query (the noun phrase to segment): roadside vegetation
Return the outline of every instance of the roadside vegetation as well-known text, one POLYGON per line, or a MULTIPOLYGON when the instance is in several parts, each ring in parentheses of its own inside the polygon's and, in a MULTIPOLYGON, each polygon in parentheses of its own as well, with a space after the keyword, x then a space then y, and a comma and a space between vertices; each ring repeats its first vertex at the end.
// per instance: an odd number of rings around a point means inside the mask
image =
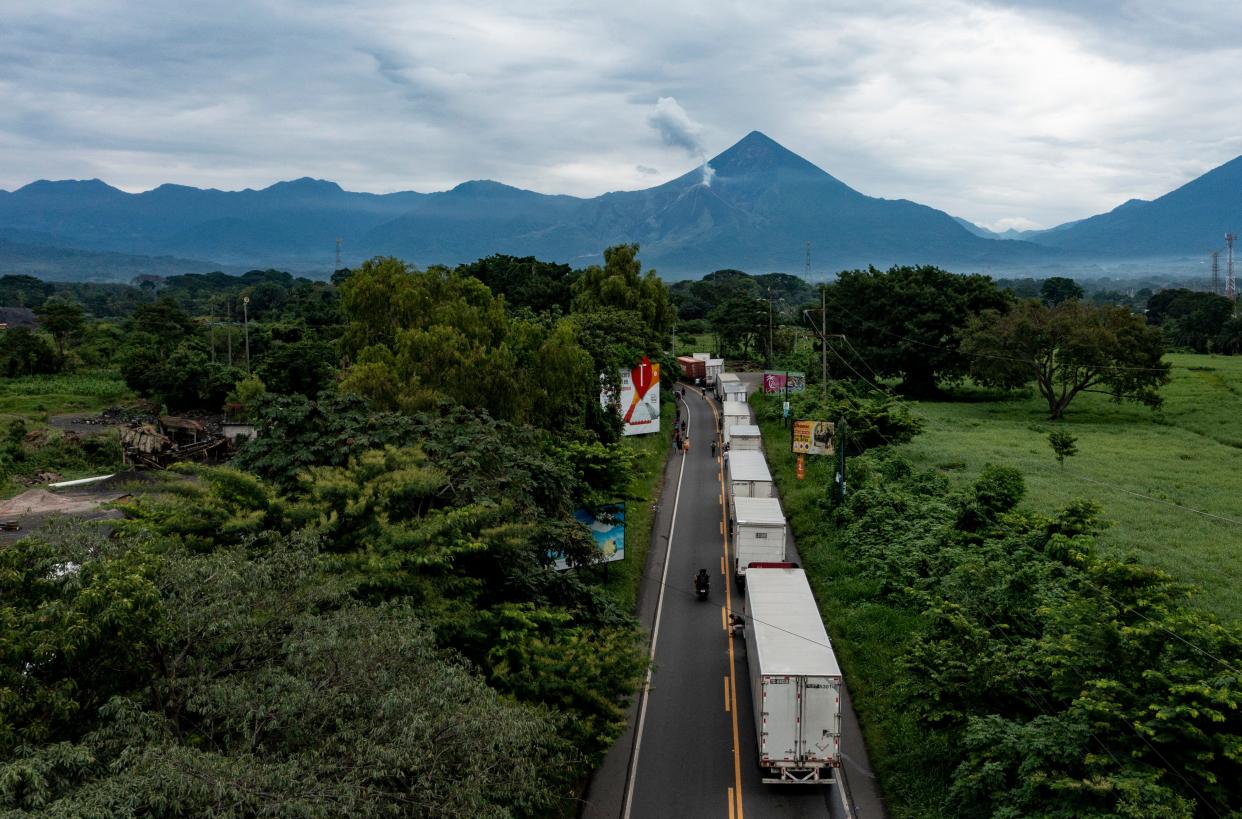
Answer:
MULTIPOLYGON (((608 249, 605 265, 581 271, 499 256, 462 268, 417 270, 394 259, 375 259, 324 284, 273 271, 149 280, 129 289, 50 291, 21 277, 4 277, 0 286, 56 318, 6 338, 11 367, 37 366, 0 390, 11 416, 0 452, 5 469, 33 460, 32 440, 69 440, 40 426, 52 412, 97 409, 138 395, 166 412, 225 412, 260 429, 227 466, 181 466, 125 503, 111 535, 83 523, 55 522, 0 548, 0 813, 7 815, 449 815, 535 817, 573 815, 583 782, 623 728, 625 709, 645 670, 646 657, 633 609, 667 445, 665 435, 623 440, 616 409, 600 405, 600 387, 644 355, 661 360, 674 317, 665 287, 628 246, 608 249), (590 533, 573 515, 620 499, 627 503, 627 560, 605 571, 590 533), (556 555, 574 568, 555 571, 556 555)), ((63 445, 48 445, 40 451, 70 463, 63 445)))

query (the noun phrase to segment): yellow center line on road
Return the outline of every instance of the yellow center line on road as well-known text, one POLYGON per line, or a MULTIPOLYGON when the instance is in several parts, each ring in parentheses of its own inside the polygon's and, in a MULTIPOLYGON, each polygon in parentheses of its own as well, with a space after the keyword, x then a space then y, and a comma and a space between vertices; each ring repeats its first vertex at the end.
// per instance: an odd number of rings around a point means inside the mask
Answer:
MULTIPOLYGON (((741 779, 740 746, 736 698, 736 668, 733 636, 727 632, 729 664, 729 698, 732 723, 734 771, 735 787, 729 789, 729 819, 743 819, 743 805, 741 779)), ((727 512, 724 501, 726 489, 722 462, 718 469, 721 492, 720 498, 722 518, 723 559, 726 570, 729 565, 729 544, 727 520, 727 512)), ((732 613, 731 592, 732 583, 726 571, 724 582, 727 612, 732 613)), ((719 415, 715 406, 709 400, 708 405, 711 410, 719 428, 719 415)))
POLYGON ((725 608, 721 606, 722 624, 722 630, 727 630, 727 613, 725 608))
POLYGON ((727 676, 723 678, 724 686, 724 703, 726 712, 730 712, 731 708, 730 701, 730 690, 729 679, 727 676))

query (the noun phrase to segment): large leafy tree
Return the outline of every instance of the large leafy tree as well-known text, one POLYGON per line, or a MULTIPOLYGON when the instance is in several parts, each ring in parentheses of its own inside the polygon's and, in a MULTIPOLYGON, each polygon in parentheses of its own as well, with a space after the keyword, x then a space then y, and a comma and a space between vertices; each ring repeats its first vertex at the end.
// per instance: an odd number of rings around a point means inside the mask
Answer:
POLYGON ((67 343, 80 336, 84 328, 84 314, 81 306, 69 300, 58 298, 50 298, 41 306, 34 310, 38 316, 41 327, 51 335, 56 345, 58 356, 63 360, 65 355, 67 343))
POLYGON ((905 391, 923 395, 934 393, 941 381, 964 377, 970 364, 959 348, 969 318, 987 309, 1004 310, 1009 299, 988 276, 976 275, 957 275, 932 266, 902 266, 884 272, 874 268, 842 272, 827 289, 827 332, 844 335, 850 344, 846 358, 859 357, 851 363, 859 372, 901 377, 905 391))
POLYGON ((605 265, 591 265, 572 286, 573 297, 572 306, 574 312, 590 312, 602 309, 613 308, 636 312, 652 335, 660 339, 665 339, 676 318, 676 311, 670 301, 668 288, 652 269, 644 273, 638 258, 639 244, 627 244, 610 247, 604 250, 605 265))
POLYGON ((983 384, 1011 389, 1033 382, 1048 405, 1050 418, 1061 418, 1072 401, 1084 391, 1106 392, 1118 400, 1131 400, 1154 407, 1161 404, 1157 389, 1168 381, 1170 365, 1161 360, 1166 348, 1161 333, 1124 308, 1068 301, 1052 307, 1028 300, 1006 313, 991 311, 973 320, 961 349, 971 357, 971 375, 983 384))
POLYGON ((501 254, 496 254, 457 268, 458 273, 479 279, 494 293, 504 298, 506 306, 511 310, 527 310, 533 313, 549 311, 563 315, 569 311, 572 286, 579 274, 568 265, 540 261, 533 257, 517 257, 501 254))

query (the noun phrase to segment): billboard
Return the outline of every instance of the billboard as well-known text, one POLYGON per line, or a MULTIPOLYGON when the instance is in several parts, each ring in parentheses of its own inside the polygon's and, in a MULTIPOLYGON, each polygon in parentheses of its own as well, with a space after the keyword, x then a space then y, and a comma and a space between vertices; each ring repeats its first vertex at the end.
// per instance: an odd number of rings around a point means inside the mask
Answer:
MULTIPOLYGON (((580 508, 575 511, 576 520, 589 528, 601 557, 600 562, 611 562, 624 559, 625 505, 623 502, 599 507, 594 515, 587 509, 580 508)), ((562 554, 552 554, 556 569, 565 570, 570 567, 562 554)))
POLYGON ((804 372, 782 371, 765 371, 763 375, 763 384, 764 392, 768 394, 781 393, 792 393, 803 392, 806 387, 806 377, 804 372))
POLYGON ((830 455, 835 453, 835 426, 832 422, 808 420, 797 420, 793 423, 791 451, 800 455, 830 455))
POLYGON ((644 356, 640 363, 630 370, 622 370, 620 374, 621 389, 619 399, 607 390, 601 392, 600 400, 603 407, 616 405, 623 421, 623 434, 627 436, 660 432, 660 366, 644 356))

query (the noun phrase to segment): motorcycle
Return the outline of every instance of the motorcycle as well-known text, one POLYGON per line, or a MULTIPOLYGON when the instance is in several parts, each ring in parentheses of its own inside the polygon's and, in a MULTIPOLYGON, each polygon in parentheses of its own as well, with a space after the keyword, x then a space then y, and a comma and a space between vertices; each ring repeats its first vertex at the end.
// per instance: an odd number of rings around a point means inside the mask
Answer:
POLYGON ((696 596, 698 600, 703 601, 707 599, 710 586, 709 578, 704 571, 695 577, 694 582, 696 596))

